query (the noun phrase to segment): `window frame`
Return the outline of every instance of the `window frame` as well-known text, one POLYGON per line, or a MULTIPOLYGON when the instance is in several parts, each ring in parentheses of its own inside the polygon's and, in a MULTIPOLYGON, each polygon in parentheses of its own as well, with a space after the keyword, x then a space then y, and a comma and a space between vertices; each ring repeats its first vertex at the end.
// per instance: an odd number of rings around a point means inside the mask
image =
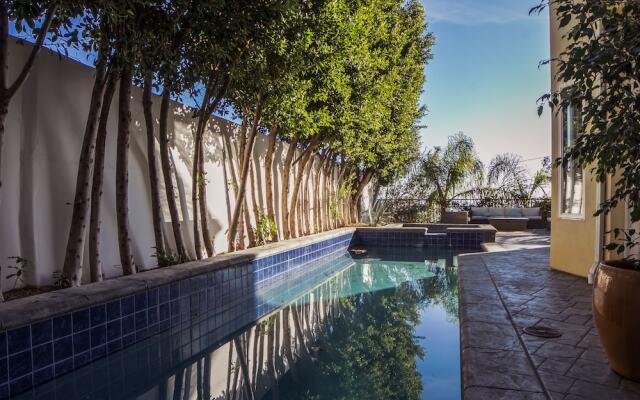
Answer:
MULTIPOLYGON (((561 164, 558 170, 559 174, 558 185, 558 216, 560 219, 571 220, 585 220, 586 194, 586 190, 584 168, 582 168, 581 181, 581 200, 582 204, 580 213, 563 212, 565 201, 565 194, 563 191, 563 185, 565 178, 565 167, 561 164)), ((561 109, 559 114, 558 147, 560 157, 563 157, 565 153, 565 137, 564 133, 565 117, 565 109, 561 109)), ((568 119, 573 119, 573 113, 570 114, 568 119)), ((573 138, 577 137, 576 133, 572 132, 573 138)), ((573 124, 570 125, 573 131, 573 124)), ((568 106, 573 108, 573 105, 568 106)))

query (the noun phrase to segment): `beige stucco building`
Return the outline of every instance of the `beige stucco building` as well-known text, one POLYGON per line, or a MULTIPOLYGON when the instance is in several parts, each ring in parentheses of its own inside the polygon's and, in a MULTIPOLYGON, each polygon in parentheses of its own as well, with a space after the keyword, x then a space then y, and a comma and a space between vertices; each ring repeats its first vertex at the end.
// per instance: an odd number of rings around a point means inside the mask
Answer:
MULTIPOLYGON (((607 196, 615 179, 611 179, 605 183, 597 183, 589 168, 581 168, 575 164, 564 167, 553 168, 552 177, 551 244, 550 264, 552 268, 573 274, 590 278, 594 268, 602 258, 616 258, 617 254, 609 254, 602 251, 607 242, 613 238, 607 233, 614 227, 626 227, 628 223, 626 208, 622 205, 605 217, 594 216, 600 202, 607 196)), ((578 134, 574 120, 579 118, 579 107, 570 107, 572 109, 554 110, 552 117, 552 160, 562 156, 564 149, 568 147, 578 134)), ((565 29, 560 29, 556 16, 555 8, 552 2, 550 9, 550 22, 551 60, 560 57, 568 41, 564 36, 565 29)), ((569 83, 556 80, 558 69, 557 62, 551 61, 551 88, 553 93, 569 83)))

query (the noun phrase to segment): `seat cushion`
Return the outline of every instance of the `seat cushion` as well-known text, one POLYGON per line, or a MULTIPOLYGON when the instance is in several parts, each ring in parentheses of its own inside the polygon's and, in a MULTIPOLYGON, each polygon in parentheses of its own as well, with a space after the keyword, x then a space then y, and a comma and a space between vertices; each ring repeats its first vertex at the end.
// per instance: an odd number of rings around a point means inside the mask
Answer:
POLYGON ((530 220, 534 220, 539 221, 537 220, 542 220, 542 216, 528 216, 530 217, 525 217, 528 218, 530 220))
POLYGON ((506 209, 502 208, 498 208, 490 207, 489 210, 489 216, 492 217, 503 217, 505 216, 504 211, 506 209))
POLYGON ((471 213, 472 217, 475 216, 487 217, 489 214, 489 209, 486 207, 471 207, 471 213))
POLYGON ((530 217, 541 216, 540 209, 540 207, 533 207, 531 208, 523 208, 522 211, 522 215, 525 217, 530 217))
POLYGON ((521 208, 505 208, 504 212, 504 216, 507 217, 519 218, 523 217, 523 213, 521 208))

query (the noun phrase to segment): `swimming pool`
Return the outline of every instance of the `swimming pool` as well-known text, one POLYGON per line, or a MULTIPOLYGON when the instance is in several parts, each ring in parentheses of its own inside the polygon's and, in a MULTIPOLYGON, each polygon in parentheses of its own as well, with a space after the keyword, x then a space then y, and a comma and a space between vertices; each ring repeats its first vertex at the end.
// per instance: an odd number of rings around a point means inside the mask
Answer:
POLYGON ((434 248, 367 248, 367 254, 353 257, 347 253, 325 258, 297 275, 261 289, 250 299, 233 299, 234 306, 189 324, 187 329, 172 329, 153 336, 20 395, 19 399, 362 399, 460 399, 460 375, 456 251, 434 248), (251 313, 256 304, 268 304, 273 311, 254 322, 232 332, 224 332, 217 327, 227 326, 237 313, 251 313))

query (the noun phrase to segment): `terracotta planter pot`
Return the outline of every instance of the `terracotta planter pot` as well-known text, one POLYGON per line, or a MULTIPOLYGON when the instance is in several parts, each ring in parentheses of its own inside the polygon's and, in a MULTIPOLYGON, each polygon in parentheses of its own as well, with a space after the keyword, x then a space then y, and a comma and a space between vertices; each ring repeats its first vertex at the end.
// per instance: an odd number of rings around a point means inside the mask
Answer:
POLYGON ((619 262, 607 262, 607 264, 602 264, 595 277, 593 289, 593 315, 596 328, 612 369, 621 375, 633 380, 640 381, 640 271, 622 268, 618 267, 619 262))

